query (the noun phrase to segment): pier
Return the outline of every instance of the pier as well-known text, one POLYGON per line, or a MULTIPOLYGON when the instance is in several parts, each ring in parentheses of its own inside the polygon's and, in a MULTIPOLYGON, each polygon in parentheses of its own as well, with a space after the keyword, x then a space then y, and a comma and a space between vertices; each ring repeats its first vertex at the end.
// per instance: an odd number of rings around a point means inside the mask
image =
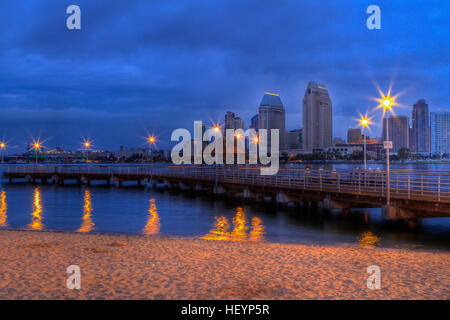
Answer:
POLYGON ((358 208, 381 208, 385 219, 406 219, 413 225, 421 218, 450 217, 450 172, 444 171, 390 170, 390 204, 386 203, 387 189, 386 172, 377 170, 318 169, 280 168, 278 174, 271 176, 261 175, 258 167, 236 166, 152 165, 30 165, 4 165, 3 177, 11 183, 18 180, 44 184, 51 183, 63 185, 70 181, 83 185, 89 185, 94 181, 103 181, 107 186, 116 185, 120 187, 127 181, 133 181, 139 186, 149 186, 154 187, 163 185, 168 188, 206 192, 218 195, 242 198, 255 201, 270 201, 280 205, 317 206, 330 210, 340 210, 346 213, 358 208))

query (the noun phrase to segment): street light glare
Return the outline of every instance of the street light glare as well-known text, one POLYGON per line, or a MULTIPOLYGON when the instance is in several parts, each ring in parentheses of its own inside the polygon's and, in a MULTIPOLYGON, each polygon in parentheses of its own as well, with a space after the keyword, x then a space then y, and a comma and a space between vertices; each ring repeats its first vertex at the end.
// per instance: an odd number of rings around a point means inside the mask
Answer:
POLYGON ((386 96, 382 98, 382 104, 384 109, 386 110, 390 110, 392 106, 393 102, 393 99, 388 96, 386 96))
POLYGON ((214 130, 216 133, 220 131, 220 127, 219 126, 215 126, 214 129, 214 130))
POLYGON ((0 142, 0 148, 2 148, 2 149, 6 147, 6 144, 4 142, 0 142))
POLYGON ((366 118, 362 118, 360 122, 363 127, 367 127, 369 124, 369 120, 366 118))

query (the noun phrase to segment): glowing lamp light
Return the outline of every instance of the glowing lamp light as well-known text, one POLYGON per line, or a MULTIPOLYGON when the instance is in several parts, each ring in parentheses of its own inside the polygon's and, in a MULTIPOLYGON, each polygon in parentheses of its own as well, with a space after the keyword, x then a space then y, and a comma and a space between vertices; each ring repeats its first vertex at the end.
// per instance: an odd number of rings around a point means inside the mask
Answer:
POLYGON ((382 98, 382 103, 384 110, 390 110, 392 106, 393 101, 391 100, 393 99, 387 96, 386 96, 382 98))
POLYGON ((6 143, 2 142, 0 142, 0 148, 3 149, 6 147, 6 143))
POLYGON ((85 142, 85 144, 84 144, 86 148, 89 148, 90 147, 90 143, 89 142, 85 142))
POLYGON ((236 134, 236 138, 239 139, 241 138, 241 136, 238 132, 238 134, 236 134))
POLYGON ((366 118, 362 118, 360 122, 361 126, 366 127, 369 125, 369 120, 366 118))
POLYGON ((154 143, 155 142, 155 138, 153 137, 149 137, 148 140, 150 143, 154 143))
POLYGON ((215 126, 214 129, 214 130, 217 134, 220 130, 220 127, 219 126, 215 126))
POLYGON ((258 143, 259 142, 259 138, 257 137, 256 137, 253 139, 254 143, 258 143))

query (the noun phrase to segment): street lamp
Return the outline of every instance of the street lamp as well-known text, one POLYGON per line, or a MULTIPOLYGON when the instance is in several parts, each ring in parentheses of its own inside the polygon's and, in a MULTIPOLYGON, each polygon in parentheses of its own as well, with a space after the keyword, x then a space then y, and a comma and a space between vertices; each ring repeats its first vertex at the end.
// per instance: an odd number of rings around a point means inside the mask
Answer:
POLYGON ((3 162, 3 154, 4 150, 6 147, 6 142, 1 141, 0 144, 1 161, 2 164, 3 162))
POLYGON ((369 126, 370 123, 370 119, 365 116, 360 119, 360 124, 362 128, 362 133, 364 137, 364 169, 366 172, 367 168, 367 167, 366 142, 365 128, 369 126))
POLYGON ((149 148, 147 154, 147 161, 148 159, 148 154, 150 151, 152 147, 155 143, 156 141, 156 137, 152 136, 149 136, 147 139, 147 143, 149 144, 149 148))
POLYGON ((86 155, 86 163, 88 163, 88 153, 92 146, 92 142, 89 140, 85 140, 84 138, 82 144, 84 151, 85 149, 86 155))
POLYGON ((38 162, 38 152, 41 151, 42 145, 39 141, 38 139, 38 141, 34 141, 33 148, 35 152, 36 165, 38 162))
POLYGON ((387 198, 386 196, 387 206, 391 205, 390 204, 390 150, 392 147, 392 143, 389 139, 389 112, 392 111, 392 107, 394 103, 394 98, 389 95, 382 97, 381 102, 382 108, 383 106, 384 113, 386 113, 386 139, 384 143, 384 146, 386 150, 386 166, 387 182, 386 180, 387 186, 387 198))

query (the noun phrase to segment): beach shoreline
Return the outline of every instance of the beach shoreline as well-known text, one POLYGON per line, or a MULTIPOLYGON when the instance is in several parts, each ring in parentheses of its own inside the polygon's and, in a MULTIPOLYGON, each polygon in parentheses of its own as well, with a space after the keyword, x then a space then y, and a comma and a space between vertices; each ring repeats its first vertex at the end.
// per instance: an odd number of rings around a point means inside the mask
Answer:
POLYGON ((0 299, 258 299, 450 299, 450 253, 430 250, 415 250, 369 247, 286 244, 262 242, 235 242, 173 237, 108 234, 88 234, 54 231, 41 232, 16 230, 0 230, 0 299), (371 290, 367 288, 367 266, 378 265, 381 271, 381 290, 371 290), (69 290, 65 282, 70 275, 66 271, 70 265, 78 265, 81 271, 81 290, 69 290))

